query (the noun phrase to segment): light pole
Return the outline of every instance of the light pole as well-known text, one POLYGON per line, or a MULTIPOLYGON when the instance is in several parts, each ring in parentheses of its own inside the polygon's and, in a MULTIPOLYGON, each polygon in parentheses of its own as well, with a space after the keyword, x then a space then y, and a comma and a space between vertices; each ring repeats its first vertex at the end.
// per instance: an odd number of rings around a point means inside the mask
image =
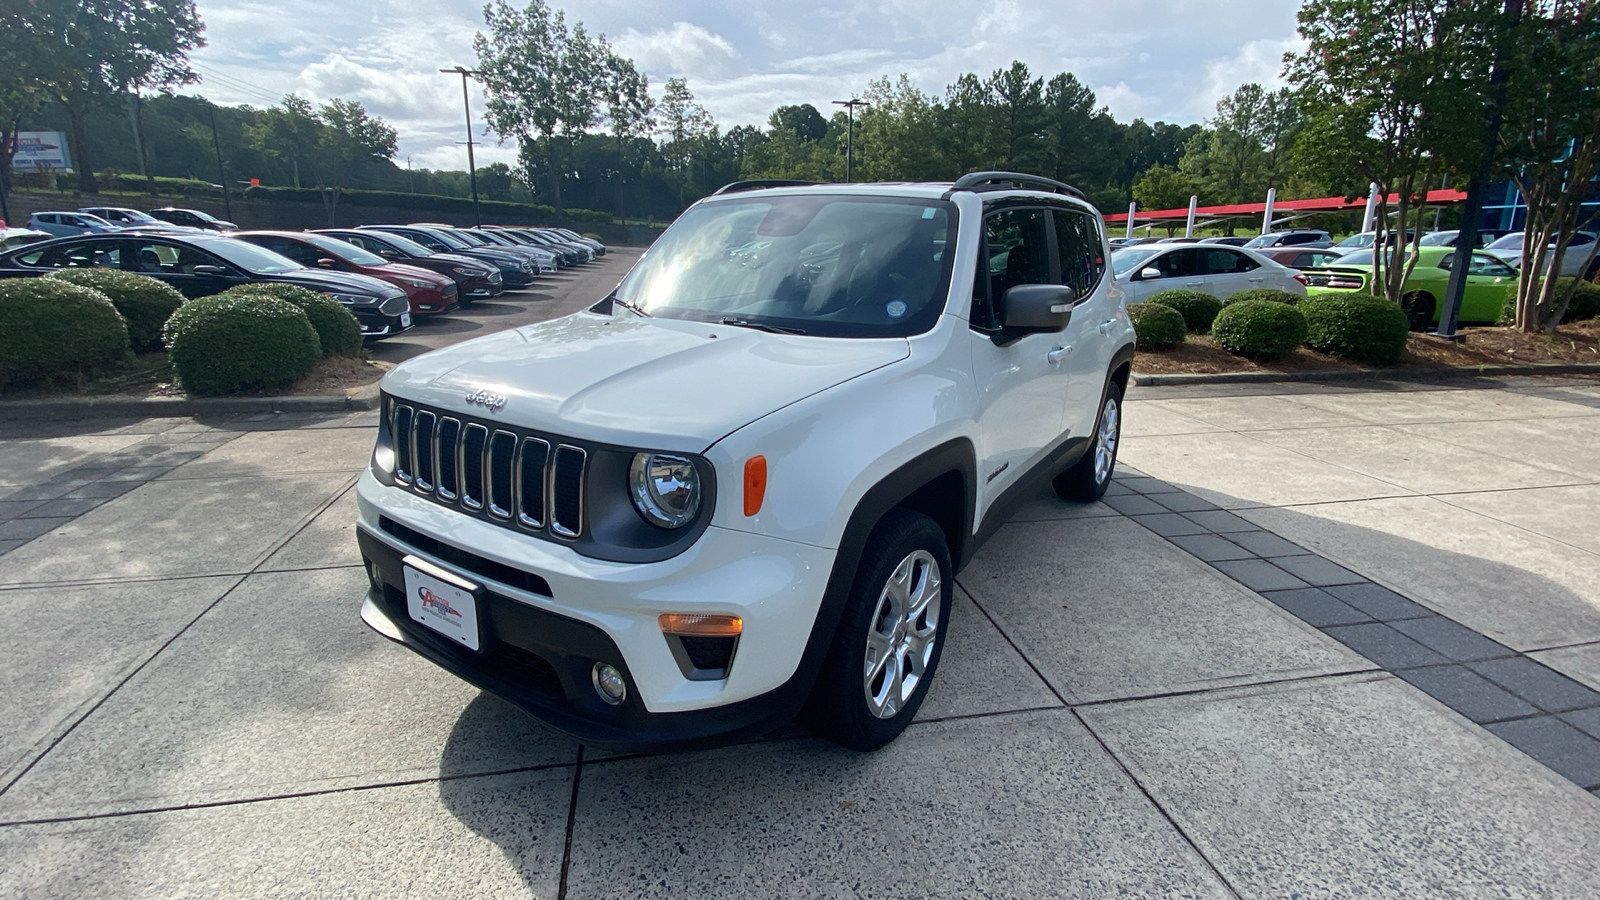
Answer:
POLYGON ((467 84, 468 77, 477 75, 477 71, 469 70, 459 65, 452 68, 439 70, 443 73, 459 74, 462 79, 463 98, 467 127, 467 145, 469 160, 469 176, 474 206, 476 224, 481 227, 482 223, 481 210, 476 182, 474 151, 473 147, 470 108, 467 84))
POLYGON ((846 101, 833 101, 834 105, 844 106, 847 110, 847 150, 846 173, 846 183, 851 183, 853 179, 853 115, 856 107, 867 107, 871 104, 854 97, 846 101))

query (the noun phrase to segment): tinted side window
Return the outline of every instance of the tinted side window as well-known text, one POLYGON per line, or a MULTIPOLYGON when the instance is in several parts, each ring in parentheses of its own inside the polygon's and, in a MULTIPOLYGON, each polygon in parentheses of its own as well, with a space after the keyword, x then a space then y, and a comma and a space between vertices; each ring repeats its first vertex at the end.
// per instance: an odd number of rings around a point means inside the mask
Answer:
POLYGON ((87 268, 92 267, 119 268, 121 255, 120 245, 113 241, 82 241, 53 246, 21 257, 23 264, 47 268, 87 268))
POLYGON ((1051 271, 1045 209, 1007 209, 988 215, 985 219, 986 271, 977 272, 979 284, 975 284, 973 310, 969 321, 976 327, 988 329, 998 328, 997 303, 1006 290, 1020 284, 1051 284, 1051 271), (978 291, 985 276, 987 274, 987 291, 978 291))
POLYGON ((1101 236, 1093 218, 1081 213, 1055 209, 1052 214, 1055 226, 1061 281, 1075 290, 1079 303, 1091 295, 1104 273, 1105 261, 1101 236))
POLYGON ((1204 250, 1193 248, 1172 251, 1147 264, 1147 267, 1157 268, 1163 278, 1190 277, 1204 273, 1204 250))
POLYGON ((1210 274, 1232 274, 1246 272, 1259 268, 1259 264, 1243 254, 1227 249, 1206 249, 1206 266, 1205 273, 1210 274))

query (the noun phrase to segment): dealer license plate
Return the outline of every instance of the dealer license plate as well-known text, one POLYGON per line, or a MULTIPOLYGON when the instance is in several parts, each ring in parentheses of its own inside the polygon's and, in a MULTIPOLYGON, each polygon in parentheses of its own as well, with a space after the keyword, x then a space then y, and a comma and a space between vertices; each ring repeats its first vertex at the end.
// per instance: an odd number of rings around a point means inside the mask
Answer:
POLYGON ((480 649, 477 602, 476 598, 477 586, 429 565, 424 572, 413 564, 427 565, 408 557, 403 568, 409 615, 416 621, 444 636, 475 651, 480 649))
POLYGON ((412 323, 411 316, 408 311, 407 313, 402 313, 399 318, 401 327, 409 327, 412 323))

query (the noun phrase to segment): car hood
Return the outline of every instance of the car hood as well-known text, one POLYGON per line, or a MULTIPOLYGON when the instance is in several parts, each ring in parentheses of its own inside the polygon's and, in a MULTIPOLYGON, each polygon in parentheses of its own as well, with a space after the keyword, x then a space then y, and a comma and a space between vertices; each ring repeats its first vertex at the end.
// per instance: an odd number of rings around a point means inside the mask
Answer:
MULTIPOLYGON (((448 253, 441 252, 425 258, 438 263, 443 263, 455 266, 469 267, 481 270, 489 267, 485 265, 486 260, 452 252, 448 253)), ((420 260, 410 260, 405 264, 416 265, 420 264, 420 260)))
POLYGON ((906 339, 848 339, 777 335, 745 328, 676 320, 579 314, 499 333, 438 350, 400 364, 382 380, 384 391, 422 404, 551 434, 623 446, 679 452, 700 452, 736 429, 805 397, 909 356, 906 339), (465 398, 481 391, 506 399, 499 408, 470 404, 465 398))
POLYGON ((355 273, 334 272, 305 268, 260 277, 264 280, 294 284, 325 293, 334 292, 364 294, 387 298, 401 292, 399 288, 380 279, 355 273))
POLYGON ((382 266, 371 266, 368 271, 381 272, 383 276, 392 277, 404 277, 426 282, 431 285, 439 287, 452 282, 446 277, 432 270, 416 265, 401 263, 388 263, 382 266))

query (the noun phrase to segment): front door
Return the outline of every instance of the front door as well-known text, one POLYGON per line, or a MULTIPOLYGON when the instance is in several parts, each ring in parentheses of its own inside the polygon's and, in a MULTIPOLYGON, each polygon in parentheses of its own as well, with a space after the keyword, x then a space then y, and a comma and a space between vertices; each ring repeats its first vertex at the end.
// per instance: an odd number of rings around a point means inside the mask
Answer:
POLYGON ((1068 353, 1063 362, 1068 379, 1064 396, 1063 430, 1073 437, 1088 437, 1095 426, 1110 362, 1110 330, 1115 324, 1116 310, 1108 291, 1100 290, 1106 268, 1103 238, 1095 218, 1084 211, 1056 210, 1052 212, 1061 283, 1073 288, 1076 300, 1067 331, 1068 353))

